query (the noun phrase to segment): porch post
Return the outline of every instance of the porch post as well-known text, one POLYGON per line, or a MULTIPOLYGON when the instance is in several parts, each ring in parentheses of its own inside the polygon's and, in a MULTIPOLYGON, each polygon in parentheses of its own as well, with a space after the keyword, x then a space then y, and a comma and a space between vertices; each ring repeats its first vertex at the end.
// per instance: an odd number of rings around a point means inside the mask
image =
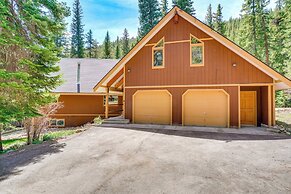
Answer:
POLYGON ((238 87, 238 128, 241 128, 241 115, 240 100, 240 84, 238 87))
POLYGON ((268 126, 271 127, 272 125, 272 94, 271 85, 268 85, 268 126))
POLYGON ((105 117, 107 120, 109 113, 109 87, 106 88, 105 104, 105 117))

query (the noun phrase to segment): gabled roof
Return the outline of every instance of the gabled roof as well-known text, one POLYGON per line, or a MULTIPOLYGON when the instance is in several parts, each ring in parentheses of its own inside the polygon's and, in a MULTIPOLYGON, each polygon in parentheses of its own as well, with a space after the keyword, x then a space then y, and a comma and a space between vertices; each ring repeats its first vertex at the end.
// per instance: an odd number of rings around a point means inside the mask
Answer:
POLYGON ((64 81, 64 83, 55 89, 53 92, 64 93, 70 92, 71 93, 77 92, 77 85, 76 87, 77 79, 77 65, 79 61, 81 64, 80 73, 80 77, 81 93, 88 93, 93 92, 92 88, 93 88, 95 84, 101 80, 113 67, 117 64, 118 60, 112 59, 87 59, 81 58, 83 59, 73 58, 64 58, 59 61, 60 70, 57 74, 61 74, 64 81))
POLYGON ((205 33, 232 51, 240 56, 254 66, 271 77, 275 80, 275 90, 286 89, 291 88, 291 81, 286 77, 282 75, 258 59, 254 56, 243 49, 230 40, 225 37, 212 29, 208 26, 193 16, 187 13, 175 5, 168 13, 141 41, 137 43, 135 47, 116 64, 95 86, 94 89, 95 92, 99 92, 102 91, 102 87, 108 83, 117 73, 121 71, 126 63, 141 49, 145 46, 148 41, 149 41, 177 14, 205 33))

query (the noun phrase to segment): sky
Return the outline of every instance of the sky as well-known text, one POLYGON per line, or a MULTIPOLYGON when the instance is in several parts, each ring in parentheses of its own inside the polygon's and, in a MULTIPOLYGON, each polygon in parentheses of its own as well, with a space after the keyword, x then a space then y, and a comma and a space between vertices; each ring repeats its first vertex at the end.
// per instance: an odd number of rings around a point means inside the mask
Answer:
MULTIPOLYGON (((111 40, 115 40, 117 36, 122 37, 122 35, 124 28, 127 28, 131 37, 136 36, 139 23, 138 18, 138 0, 80 0, 83 11, 83 18, 84 30, 86 34, 90 29, 93 31, 93 38, 97 39, 98 42, 103 43, 105 35, 108 29, 111 39, 111 40)), ((223 16, 225 20, 229 19, 231 17, 239 17, 242 4, 244 0, 194 0, 194 7, 196 10, 196 17, 204 22, 205 15, 208 6, 211 2, 214 12, 219 2, 223 8, 223 16)), ((72 9, 72 7, 74 0, 59 0, 64 2, 72 9)), ((68 30, 70 30, 70 25, 72 18, 68 16, 67 20, 68 26, 68 30)), ((274 7, 276 0, 271 0, 270 7, 274 7)), ((169 0, 169 8, 171 8, 171 0, 169 0)))

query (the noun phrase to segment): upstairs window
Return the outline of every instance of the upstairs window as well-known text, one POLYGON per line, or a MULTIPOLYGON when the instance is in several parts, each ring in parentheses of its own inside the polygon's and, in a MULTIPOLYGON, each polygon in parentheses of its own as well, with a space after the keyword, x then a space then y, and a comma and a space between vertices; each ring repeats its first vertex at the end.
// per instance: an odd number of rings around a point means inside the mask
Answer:
POLYGON ((164 38, 163 38, 153 47, 152 56, 152 60, 153 58, 152 64, 152 68, 164 68, 164 38))
POLYGON ((194 67, 197 66, 203 66, 204 64, 204 43, 197 38, 192 35, 190 35, 190 51, 191 55, 190 58, 191 64, 189 65, 194 67))

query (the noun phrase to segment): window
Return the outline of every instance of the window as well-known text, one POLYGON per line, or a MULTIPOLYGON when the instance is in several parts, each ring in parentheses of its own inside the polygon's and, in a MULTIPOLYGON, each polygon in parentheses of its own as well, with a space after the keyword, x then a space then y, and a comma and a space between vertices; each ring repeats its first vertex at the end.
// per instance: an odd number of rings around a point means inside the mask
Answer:
POLYGON ((52 127, 65 127, 65 119, 51 119, 49 123, 49 126, 52 127))
POLYGON ((153 48, 152 57, 153 61, 152 64, 152 68, 164 68, 164 38, 162 38, 153 48))
MULTIPOLYGON (((110 105, 114 104, 118 104, 118 96, 110 95, 108 97, 108 104, 110 105)), ((103 103, 105 107, 106 104, 106 96, 103 96, 103 103)))
POLYGON ((191 64, 189 65, 194 67, 197 66, 203 66, 204 64, 204 43, 202 42, 197 38, 192 35, 190 35, 190 54, 190 62, 191 64))

